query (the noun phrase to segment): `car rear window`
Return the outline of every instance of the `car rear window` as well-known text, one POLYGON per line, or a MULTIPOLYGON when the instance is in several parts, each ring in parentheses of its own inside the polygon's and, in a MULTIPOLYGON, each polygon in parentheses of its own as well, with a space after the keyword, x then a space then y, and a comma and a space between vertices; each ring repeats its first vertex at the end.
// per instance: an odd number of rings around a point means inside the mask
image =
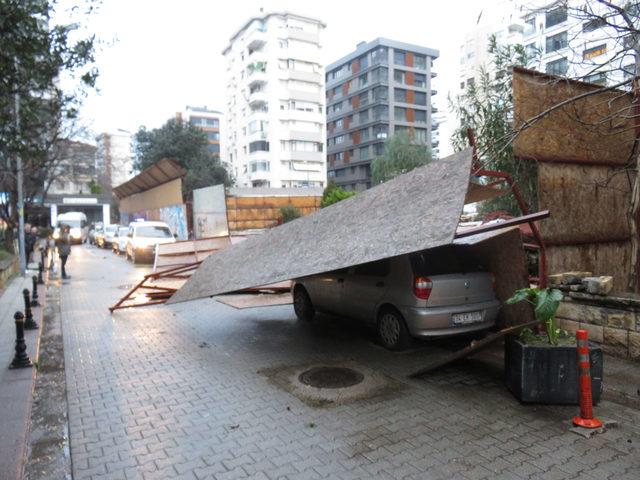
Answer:
POLYGON ((381 260, 359 265, 354 268, 354 275, 378 276, 383 277, 389 274, 390 268, 390 260, 388 259, 381 260))
POLYGON ((415 275, 438 275, 469 272, 485 271, 486 269, 482 263, 468 248, 448 245, 416 253, 410 255, 410 261, 415 275))
POLYGON ((160 226, 141 226, 136 228, 136 234, 138 237, 159 238, 168 238, 172 237, 170 230, 166 227, 160 226))

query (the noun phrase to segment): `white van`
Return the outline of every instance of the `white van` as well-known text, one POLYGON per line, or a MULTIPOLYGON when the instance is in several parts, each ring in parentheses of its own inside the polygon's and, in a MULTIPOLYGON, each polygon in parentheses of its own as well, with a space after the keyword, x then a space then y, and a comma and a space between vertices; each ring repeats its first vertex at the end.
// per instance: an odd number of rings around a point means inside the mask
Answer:
POLYGON ((70 228, 71 243, 83 243, 87 241, 88 237, 89 228, 86 215, 81 212, 66 212, 57 216, 57 223, 53 233, 54 239, 58 239, 60 235, 60 229, 62 225, 68 225, 70 228))

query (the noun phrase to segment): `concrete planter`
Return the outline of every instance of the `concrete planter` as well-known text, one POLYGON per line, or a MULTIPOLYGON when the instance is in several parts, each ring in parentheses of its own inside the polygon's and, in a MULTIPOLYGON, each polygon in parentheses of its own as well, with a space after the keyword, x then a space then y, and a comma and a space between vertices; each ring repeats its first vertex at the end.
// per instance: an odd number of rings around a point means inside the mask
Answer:
MULTIPOLYGON (((578 405, 579 400, 579 392, 577 358, 576 346, 528 345, 523 343, 516 337, 508 337, 505 342, 505 380, 507 388, 522 402, 529 403, 578 405)), ((598 404, 602 391, 603 363, 602 348, 590 344, 590 356, 593 404, 598 404)))
POLYGON ((14 256, 0 261, 0 289, 4 289, 5 286, 11 278, 17 274, 19 270, 19 261, 18 257, 14 256))

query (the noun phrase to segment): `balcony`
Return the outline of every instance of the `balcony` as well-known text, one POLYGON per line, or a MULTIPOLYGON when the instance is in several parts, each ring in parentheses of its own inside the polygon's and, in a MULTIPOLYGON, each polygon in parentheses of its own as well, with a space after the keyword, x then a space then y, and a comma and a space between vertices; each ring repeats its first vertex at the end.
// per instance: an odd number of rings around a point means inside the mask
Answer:
POLYGON ((438 91, 434 89, 433 90, 432 88, 431 93, 432 96, 437 95, 438 91))
POLYGON ((267 41, 266 32, 260 29, 255 29, 248 35, 247 40, 247 45, 250 50, 256 50, 260 49, 265 45, 267 41))
POLYGON ((268 105, 268 97, 265 91, 257 91, 250 93, 249 98, 249 104, 252 109, 258 110, 268 105))
POLYGON ((267 76, 265 71, 252 71, 247 78, 249 87, 253 88, 267 83, 267 76))

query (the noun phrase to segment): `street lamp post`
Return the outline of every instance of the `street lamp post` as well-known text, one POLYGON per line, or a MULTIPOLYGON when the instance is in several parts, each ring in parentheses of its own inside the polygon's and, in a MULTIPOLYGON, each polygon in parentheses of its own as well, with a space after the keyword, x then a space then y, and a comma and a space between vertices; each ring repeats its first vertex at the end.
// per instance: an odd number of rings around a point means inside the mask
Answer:
MULTIPOLYGON (((16 154, 17 184, 17 193, 18 227, 19 249, 19 262, 21 274, 25 275, 27 266, 25 244, 24 217, 24 204, 23 181, 23 176, 22 161, 19 150, 16 154)), ((15 123, 17 135, 20 135, 20 97, 18 92, 15 93, 15 123)))

